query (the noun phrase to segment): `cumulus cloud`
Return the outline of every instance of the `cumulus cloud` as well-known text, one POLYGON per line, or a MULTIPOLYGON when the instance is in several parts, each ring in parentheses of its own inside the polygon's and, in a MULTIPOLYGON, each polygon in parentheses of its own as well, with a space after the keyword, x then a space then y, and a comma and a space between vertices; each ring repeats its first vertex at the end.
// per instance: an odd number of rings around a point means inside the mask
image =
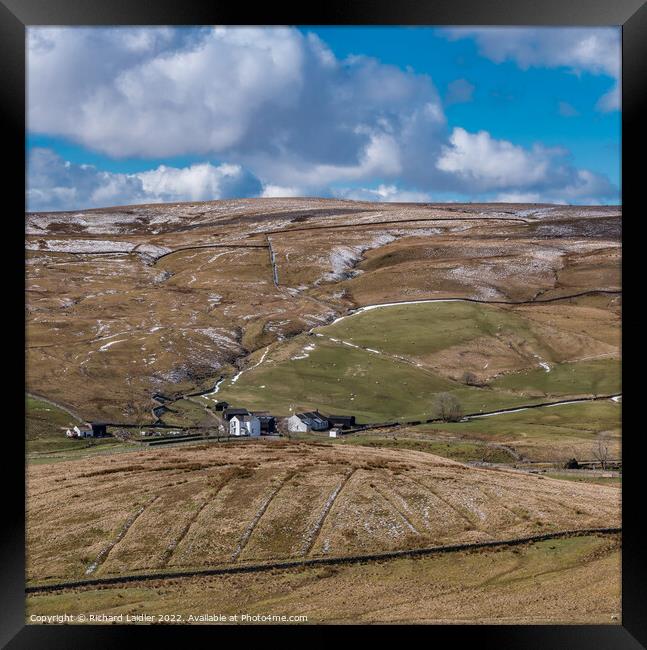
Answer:
POLYGON ((336 197, 353 200, 366 201, 393 202, 414 202, 419 203, 432 201, 431 194, 419 191, 402 189, 394 185, 387 185, 381 184, 375 188, 342 188, 336 189, 332 192, 336 197))
POLYGON ((215 155, 254 170, 268 185, 322 187, 331 180, 352 181, 376 173, 393 176, 402 172, 401 160, 416 159, 420 136, 438 143, 444 130, 445 120, 439 96, 429 76, 382 63, 359 55, 340 61, 316 35, 289 28, 219 28, 194 30, 151 28, 145 32, 113 28, 103 29, 30 28, 28 34, 28 129, 68 138, 86 147, 114 157, 161 157, 183 155, 215 155))
MULTIPOLYGON (((64 138, 114 159, 188 156, 194 160, 226 160, 226 164, 198 163, 181 169, 165 166, 134 174, 115 174, 90 166, 67 164, 51 152, 37 151, 30 162, 28 199, 31 209, 64 209, 149 201, 203 200, 239 196, 318 196, 351 194, 369 200, 429 200, 430 192, 461 192, 471 197, 483 192, 541 193, 561 186, 577 199, 578 193, 609 190, 604 179, 595 175, 588 180, 566 162, 564 152, 540 147, 529 149, 459 128, 449 132, 441 101, 431 77, 360 55, 338 59, 319 37, 290 28, 28 28, 28 130, 64 138)), ((520 66, 541 65, 566 66, 569 70, 612 74, 614 54, 603 47, 614 43, 614 30, 565 30, 567 36, 551 35, 555 30, 506 30, 452 30, 452 37, 476 36, 485 54, 496 60, 515 59, 520 66)), ((456 79, 447 87, 446 103, 470 102, 475 87, 466 79, 456 79)), ((599 110, 613 110, 617 97, 613 89, 599 101, 599 110)))
POLYGON ((307 192, 297 187, 291 187, 268 184, 263 188, 262 197, 267 198, 276 198, 299 197, 307 196, 307 192))
POLYGON ((567 202, 596 202, 602 197, 613 200, 617 197, 617 188, 610 183, 606 177, 590 171, 576 168, 568 162, 568 152, 559 148, 547 148, 537 144, 529 149, 514 144, 508 141, 495 139, 486 131, 471 133, 457 126, 453 131, 437 162, 437 168, 455 176, 463 182, 465 190, 474 193, 500 192, 499 197, 512 196, 527 196, 548 201, 567 202))
POLYGON ((608 112, 621 109, 621 96, 619 82, 618 80, 609 91, 599 98, 596 104, 597 111, 608 112))
POLYGON ((535 28, 488 27, 484 28, 452 28, 445 31, 451 39, 474 38, 479 46, 479 53, 495 62, 513 61, 522 69, 533 67, 547 67, 556 68, 563 67, 576 74, 584 72, 606 75, 615 79, 614 85, 596 104, 597 109, 603 111, 617 110, 620 106, 619 82, 621 71, 621 45, 619 28, 613 27, 590 28, 586 27, 535 28))
POLYGON ((131 174, 114 173, 98 170, 95 166, 74 164, 64 160, 50 149, 38 148, 31 151, 28 162, 27 187, 27 207, 29 211, 77 209, 129 204, 210 200, 248 196, 258 196, 263 188, 258 179, 238 165, 226 164, 215 166, 209 163, 196 164, 183 168, 175 168, 162 165, 155 169, 131 174))
POLYGON ((621 66, 620 29, 615 27, 590 28, 586 27, 549 28, 523 27, 500 27, 462 28, 447 29, 447 34, 454 39, 470 37, 476 40, 481 54, 498 63, 509 60, 517 63, 523 70, 532 67, 565 67, 576 73, 587 72, 619 78, 621 66))
POLYGON ((483 190, 488 190, 502 188, 521 187, 534 184, 540 181, 546 176, 550 160, 550 152, 540 147, 530 151, 504 140, 496 140, 487 132, 470 133, 462 128, 456 127, 450 137, 450 145, 443 147, 442 154, 438 160, 437 167, 442 170, 456 175, 483 190))
MULTIPOLYGON (((494 197, 494 202, 507 203, 539 203, 541 198, 538 193, 520 193, 510 192, 498 194, 494 197)), ((541 202, 547 202, 546 200, 541 202)))

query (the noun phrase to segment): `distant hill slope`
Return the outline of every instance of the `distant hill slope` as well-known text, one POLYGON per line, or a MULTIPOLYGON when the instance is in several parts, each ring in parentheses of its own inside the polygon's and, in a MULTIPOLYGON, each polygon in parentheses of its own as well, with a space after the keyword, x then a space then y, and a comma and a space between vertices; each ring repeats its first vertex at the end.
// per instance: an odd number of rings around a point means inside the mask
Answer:
MULTIPOLYGON (((27 357, 29 390, 74 407, 87 419, 140 422, 150 421, 151 396, 157 391, 174 396, 212 386, 221 375, 231 376, 257 358, 252 353, 334 320, 356 306, 400 300, 455 297, 502 301, 543 300, 597 289, 620 290, 620 208, 589 207, 453 204, 380 204, 321 199, 258 199, 121 207, 65 213, 33 213, 26 216, 27 278, 27 357)), ((618 301, 604 305, 579 304, 563 317, 559 309, 532 307, 533 313, 514 310, 518 322, 539 321, 554 350, 562 334, 566 345, 576 345, 577 327, 596 310, 600 321, 598 348, 617 345, 618 301)), ((459 340, 434 353, 442 384, 449 378, 449 366, 465 352, 465 367, 473 367, 475 338, 469 340, 470 349, 462 350, 459 340)))

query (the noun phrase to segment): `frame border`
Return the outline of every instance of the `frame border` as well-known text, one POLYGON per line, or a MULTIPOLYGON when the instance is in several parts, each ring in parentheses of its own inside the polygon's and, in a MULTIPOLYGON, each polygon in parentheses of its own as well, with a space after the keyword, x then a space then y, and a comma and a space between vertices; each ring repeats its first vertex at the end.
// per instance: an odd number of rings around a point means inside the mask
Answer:
MULTIPOLYGON (((260 7, 251 14, 235 3, 202 4, 199 0, 157 0, 154 4, 139 0, 0 0, 0 55, 2 82, 1 87, 5 141, 16 182, 7 183, 10 225, 16 228, 16 243, 8 247, 7 267, 18 276, 10 295, 16 298, 18 311, 25 308, 24 277, 24 231, 15 213, 25 212, 25 27, 39 25, 198 25, 202 24, 391 25, 618 25, 623 27, 622 122, 623 139, 622 150, 622 215, 630 214, 629 232, 636 231, 630 220, 639 218, 639 189, 643 181, 645 130, 641 118, 647 114, 645 96, 647 73, 647 7, 644 0, 542 0, 540 4, 532 0, 453 0, 446 4, 440 0, 353 0, 329 0, 325 5, 292 7, 277 5, 260 7)), ((572 626, 553 625, 483 626, 463 625, 433 626, 430 637, 433 641, 476 642, 483 648, 532 648, 561 647, 636 648, 647 647, 647 578, 640 527, 639 495, 642 491, 640 441, 624 438, 626 470, 623 479, 622 625, 572 626)), ((84 646, 111 647, 129 641, 140 643, 162 632, 166 641, 186 639, 186 634, 213 642, 211 627, 107 626, 29 626, 25 624, 24 598, 25 575, 24 466, 11 462, 10 471, 2 474, 5 481, 5 529, 0 544, 3 589, 0 595, 0 642, 3 647, 65 649, 84 646)), ((18 377, 14 384, 17 405, 23 402, 25 359, 17 360, 18 377)), ((303 637, 306 627, 279 628, 282 634, 303 637)), ((627 383, 628 404, 636 403, 639 387, 627 383)), ((628 322, 634 322, 623 309, 623 345, 626 338, 628 322)), ((626 245, 640 245, 638 238, 623 238, 623 259, 626 245)), ((19 435, 17 455, 24 457, 24 437, 19 435)), ((18 342, 25 339, 24 327, 18 326, 18 342)), ((623 407, 623 431, 628 420, 623 407)), ((634 277, 624 273, 623 282, 634 277)), ((11 351, 20 356, 17 345, 11 351)), ((219 628, 219 635, 231 630, 219 628)))

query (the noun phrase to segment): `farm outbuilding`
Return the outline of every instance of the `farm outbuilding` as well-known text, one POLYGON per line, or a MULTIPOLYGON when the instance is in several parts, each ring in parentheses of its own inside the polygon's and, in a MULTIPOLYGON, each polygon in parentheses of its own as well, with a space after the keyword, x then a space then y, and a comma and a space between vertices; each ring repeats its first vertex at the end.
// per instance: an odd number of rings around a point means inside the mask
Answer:
POLYGON ((288 430, 292 432, 298 432, 321 431, 329 429, 329 424, 327 419, 316 411, 312 412, 297 413, 287 419, 288 430))
POLYGON ((261 435, 269 435, 277 431, 276 423, 276 419, 274 416, 264 413, 253 412, 252 414, 258 418, 260 422, 261 435))
POLYGON ((104 437, 108 435, 107 430, 107 424, 100 422, 91 422, 90 424, 92 431, 94 437, 104 437))
POLYGON ((355 426, 355 416, 341 415, 327 415, 326 418, 331 426, 335 427, 348 428, 355 426))

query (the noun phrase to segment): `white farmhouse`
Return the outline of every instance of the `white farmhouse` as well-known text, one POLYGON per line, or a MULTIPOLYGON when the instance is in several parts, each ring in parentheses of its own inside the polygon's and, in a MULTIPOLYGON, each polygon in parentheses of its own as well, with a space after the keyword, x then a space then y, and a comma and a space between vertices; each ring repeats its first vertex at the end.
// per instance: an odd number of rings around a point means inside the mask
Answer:
POLYGON ((253 415, 234 415, 229 422, 229 435, 234 436, 260 436, 261 432, 261 426, 260 419, 253 415))
POLYGON ((94 437, 93 428, 88 425, 83 425, 80 427, 76 426, 66 431, 66 436, 70 438, 79 438, 94 437))

